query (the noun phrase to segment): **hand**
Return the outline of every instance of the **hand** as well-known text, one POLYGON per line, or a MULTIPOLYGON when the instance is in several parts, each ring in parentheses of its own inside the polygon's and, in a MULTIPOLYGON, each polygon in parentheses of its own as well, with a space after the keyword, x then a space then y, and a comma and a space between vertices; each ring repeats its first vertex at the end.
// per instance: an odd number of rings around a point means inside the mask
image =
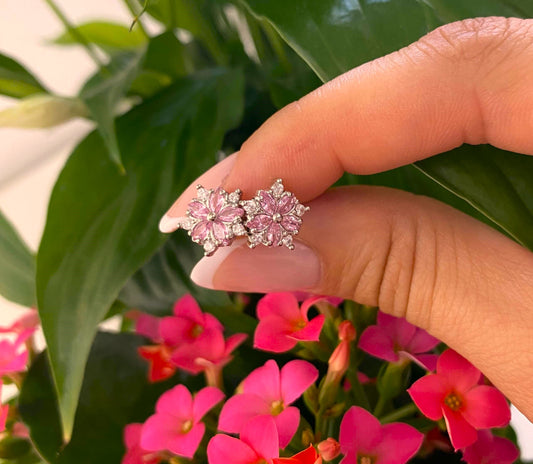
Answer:
MULTIPOLYGON (((242 240, 199 262, 191 274, 198 285, 225 290, 262 292, 302 290, 352 299, 363 304, 379 306, 382 311, 404 318, 439 338, 474 363, 531 420, 533 414, 533 253, 491 228, 433 199, 387 188, 359 186, 326 190, 345 172, 371 174, 417 161, 460 145, 488 143, 507 150, 533 155, 533 20, 482 18, 449 24, 434 31, 408 47, 350 71, 275 114, 235 153, 203 175, 197 182, 211 188, 221 183, 228 190, 240 188, 248 199, 260 188, 268 188, 275 178, 282 177, 286 187, 311 208, 304 221, 295 250, 259 247, 250 251, 242 240)), ((188 201, 196 195, 192 186, 176 201, 161 224, 169 226, 171 217, 184 215, 188 201)))

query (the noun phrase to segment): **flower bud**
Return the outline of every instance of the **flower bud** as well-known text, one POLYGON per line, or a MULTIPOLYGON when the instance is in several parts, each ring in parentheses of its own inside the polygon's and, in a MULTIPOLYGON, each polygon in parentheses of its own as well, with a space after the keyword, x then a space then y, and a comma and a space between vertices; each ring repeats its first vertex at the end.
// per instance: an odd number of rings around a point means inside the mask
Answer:
POLYGON ((341 323, 338 328, 338 335, 340 340, 343 341, 345 340, 349 342, 355 340, 356 336, 356 331, 351 321, 346 320, 342 322, 341 323))
POLYGON ((330 461, 336 458, 340 453, 340 443, 333 438, 330 437, 325 440, 319 443, 317 446, 320 456, 326 461, 330 461))

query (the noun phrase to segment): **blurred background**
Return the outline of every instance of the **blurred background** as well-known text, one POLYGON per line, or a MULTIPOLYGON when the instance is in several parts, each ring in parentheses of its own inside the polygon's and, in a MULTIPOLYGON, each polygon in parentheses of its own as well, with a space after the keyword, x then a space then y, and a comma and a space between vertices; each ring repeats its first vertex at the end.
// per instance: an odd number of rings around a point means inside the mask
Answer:
MULTIPOLYGON (((0 208, 33 251, 37 249, 45 222, 47 204, 55 180, 72 149, 94 127, 89 121, 77 119, 52 129, 38 130, 0 129, 0 208)), ((60 95, 69 96, 77 94, 82 84, 94 69, 94 64, 81 48, 55 46, 49 42, 63 32, 63 27, 49 9, 44 0, 0 0, 0 51, 16 59, 33 73, 52 91, 60 95)), ((116 0, 57 0, 58 4, 74 24, 89 20, 100 19, 130 25, 131 15, 123 2, 116 0)), ((533 459, 533 424, 513 408, 513 422, 518 432, 524 459, 533 459)), ((24 309, 0 297, 0 325, 5 325, 24 309)), ((156 32, 161 28, 146 17, 143 21, 149 32, 156 32)), ((0 111, 13 103, 12 99, 0 96, 0 111)), ((5 389, 5 394, 10 395, 9 389, 5 389)))

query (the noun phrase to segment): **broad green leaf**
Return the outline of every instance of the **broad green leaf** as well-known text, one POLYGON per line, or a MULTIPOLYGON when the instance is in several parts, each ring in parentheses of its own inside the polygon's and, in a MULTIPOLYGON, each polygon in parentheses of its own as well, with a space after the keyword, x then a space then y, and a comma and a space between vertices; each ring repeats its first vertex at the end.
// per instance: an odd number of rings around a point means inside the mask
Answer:
POLYGON ((46 225, 37 259, 37 292, 41 317, 60 405, 65 437, 70 435, 85 363, 97 326, 130 276, 160 248, 166 239, 157 229, 158 220, 179 193, 204 170, 213 164, 225 132, 236 125, 241 117, 243 84, 242 74, 236 71, 215 70, 182 79, 162 93, 132 110, 117 121, 117 134, 127 174, 121 175, 108 157, 101 139, 94 133, 88 136, 72 154, 61 173, 52 193, 46 225))
POLYGON ((0 127, 31 128, 47 128, 62 124, 73 118, 87 116, 87 109, 82 101, 76 98, 69 98, 43 94, 38 94, 24 98, 13 106, 6 109, 0 112, 0 127))
POLYGON ((184 379, 178 375, 168 381, 153 385, 147 384, 147 363, 139 357, 137 348, 144 344, 146 340, 132 334, 114 334, 102 332, 97 335, 89 356, 71 441, 67 444, 62 442, 61 426, 53 382, 46 353, 39 355, 33 363, 23 384, 19 402, 19 408, 24 422, 28 425, 33 443, 44 458, 51 464, 106 464, 119 463, 124 453, 123 436, 123 429, 126 424, 134 422, 143 422, 153 411, 156 400, 162 393, 179 381, 184 381, 195 387, 202 377, 184 379))
MULTIPOLYGON (((139 47, 146 43, 146 38, 139 28, 134 28, 130 31, 128 27, 115 23, 100 21, 94 21, 81 24, 75 28, 81 34, 86 41, 95 45, 107 51, 112 51, 134 49, 139 47)), ((60 36, 51 42, 60 45, 71 45, 78 44, 78 40, 74 37, 70 31, 66 31, 60 36)))
POLYGON ((13 59, 5 55, 0 53, 0 94, 16 98, 21 98, 38 93, 46 93, 47 91, 41 83, 24 67, 13 59))
MULTIPOLYGON (((356 66, 406 46, 441 24, 470 17, 496 15, 502 16, 533 17, 533 3, 516 0, 388 0, 371 1, 353 0, 325 0, 318 2, 307 0, 294 0, 289 9, 284 0, 243 0, 255 14, 268 20, 323 81, 327 81, 356 66)), ((533 169, 533 157, 525 157, 501 151, 489 146, 464 146, 448 154, 416 164, 418 168, 428 176, 468 202, 519 242, 532 248, 533 197, 530 192, 533 169)))
POLYGON ((170 314, 174 302, 180 297, 187 293, 192 294, 199 303, 203 310, 209 311, 217 317, 230 332, 245 332, 251 335, 257 324, 254 318, 238 311, 226 293, 209 290, 196 286, 190 279, 189 275, 193 267, 203 255, 203 249, 192 242, 184 231, 177 231, 164 245, 142 268, 134 274, 119 294, 119 300, 130 307, 158 315, 170 314))
POLYGON ((123 170, 121 155, 115 131, 115 115, 117 111, 117 106, 126 93, 137 74, 144 56, 144 52, 129 52, 114 56, 107 67, 99 71, 85 84, 80 93, 79 97, 86 105, 92 117, 96 122, 99 131, 104 141, 112 161, 123 170))
POLYGON ((29 307, 34 306, 36 302, 35 293, 35 258, 31 252, 13 227, 0 211, 0 294, 9 300, 18 304, 29 307))

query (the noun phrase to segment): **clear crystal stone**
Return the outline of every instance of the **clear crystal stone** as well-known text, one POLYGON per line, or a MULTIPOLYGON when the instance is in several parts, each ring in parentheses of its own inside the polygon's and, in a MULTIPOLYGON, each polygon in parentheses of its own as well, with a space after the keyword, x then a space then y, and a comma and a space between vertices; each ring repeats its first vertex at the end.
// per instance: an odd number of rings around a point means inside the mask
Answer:
POLYGON ((251 215, 257 211, 258 207, 255 201, 254 200, 250 200, 243 203, 243 207, 245 211, 248 215, 251 215))
POLYGON ((284 244, 287 248, 292 249, 294 248, 293 241, 293 237, 290 235, 286 235, 282 240, 283 246, 284 244))
POLYGON ((304 205, 300 204, 299 204, 295 206, 295 211, 298 216, 302 216, 307 210, 307 209, 304 205))
POLYGON ((236 191, 231 193, 228 196, 228 201, 231 203, 235 204, 239 202, 240 198, 240 193, 236 191))
POLYGON ((213 253, 216 249, 217 248, 216 244, 209 240, 206 240, 203 245, 205 254, 208 255, 213 253))
POLYGON ((197 197, 201 200, 206 200, 208 199, 211 192, 203 187, 201 186, 200 185, 197 189, 197 197))
POLYGON ((284 189, 284 187, 281 181, 279 180, 272 185, 271 190, 274 196, 278 197, 283 193, 284 189))
POLYGON ((242 223, 237 223, 232 226, 232 230, 234 235, 237 236, 241 236, 246 235, 246 230, 242 223))
POLYGON ((192 219, 188 217, 183 217, 179 219, 179 227, 180 227, 185 230, 190 230, 193 228, 194 224, 195 221, 192 219))

